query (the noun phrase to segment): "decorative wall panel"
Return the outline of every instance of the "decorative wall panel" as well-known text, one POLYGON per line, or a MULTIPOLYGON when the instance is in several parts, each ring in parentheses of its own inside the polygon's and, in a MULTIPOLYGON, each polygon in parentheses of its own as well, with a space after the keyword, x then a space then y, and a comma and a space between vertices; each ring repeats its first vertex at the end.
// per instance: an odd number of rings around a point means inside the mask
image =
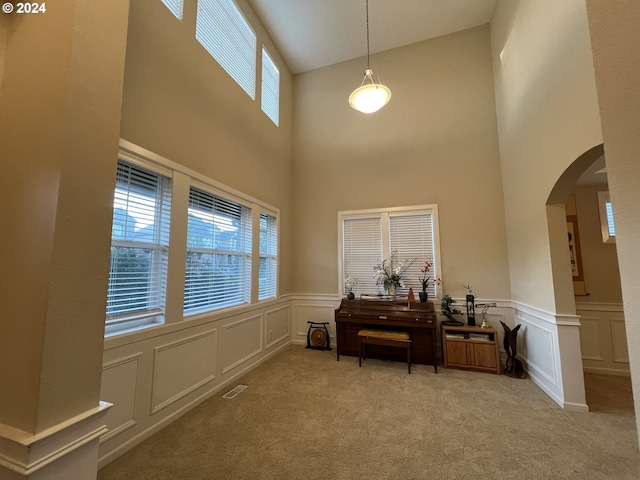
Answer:
POLYGON ((265 332, 265 341, 266 349, 281 341, 290 337, 290 314, 291 310, 289 306, 286 306, 271 310, 265 312, 265 321, 266 325, 265 332))
POLYGON ((215 366, 217 335, 217 328, 199 334, 184 338, 174 342, 159 346, 154 349, 153 383, 152 391, 152 415, 171 404, 215 378, 215 366))
POLYGON ((105 418, 108 433, 101 437, 100 442, 104 442, 136 424, 136 413, 140 365, 142 352, 110 362, 103 366, 101 389, 101 399, 113 404, 105 418))
POLYGON ((224 374, 251 358, 259 354, 262 350, 262 341, 263 315, 260 314, 227 324, 223 328, 222 351, 222 373, 224 374))

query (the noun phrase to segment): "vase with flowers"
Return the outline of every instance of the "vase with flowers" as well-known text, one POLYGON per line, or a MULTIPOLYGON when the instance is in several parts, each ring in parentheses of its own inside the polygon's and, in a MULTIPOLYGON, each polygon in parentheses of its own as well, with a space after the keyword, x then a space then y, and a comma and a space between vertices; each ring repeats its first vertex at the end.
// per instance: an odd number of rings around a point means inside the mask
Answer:
POLYGON ((429 274, 434 263, 425 260, 425 266, 421 269, 422 277, 423 278, 419 278, 422 287, 422 291, 418 293, 421 302, 428 302, 428 294, 427 290, 432 282, 435 285, 440 285, 442 279, 438 278, 431 279, 433 278, 429 274))
POLYGON ((402 260, 398 259, 397 250, 393 250, 389 258, 383 260, 381 264, 374 266, 374 273, 373 277, 376 281, 376 285, 382 285, 387 294, 393 298, 396 296, 397 287, 403 288, 405 285, 402 275, 414 261, 406 259, 402 260))
POLYGON ((353 292, 353 288, 358 282, 357 278, 351 277, 352 276, 347 276, 344 281, 345 289, 347 293, 347 298, 351 300, 355 299, 355 295, 353 292))

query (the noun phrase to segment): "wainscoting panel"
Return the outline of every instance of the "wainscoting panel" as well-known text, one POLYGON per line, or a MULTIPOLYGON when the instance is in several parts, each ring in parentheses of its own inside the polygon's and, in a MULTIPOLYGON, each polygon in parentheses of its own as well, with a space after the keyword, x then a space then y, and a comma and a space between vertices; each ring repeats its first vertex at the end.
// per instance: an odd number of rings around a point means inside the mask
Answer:
POLYGON ((577 314, 581 316, 580 337, 582 352, 583 367, 585 372, 602 374, 621 375, 630 375, 625 322, 622 304, 614 304, 581 302, 576 304, 577 314))
POLYGON ((295 304, 294 330, 293 339, 294 343, 306 344, 306 339, 309 326, 308 321, 321 323, 326 322, 330 324, 327 325, 332 343, 335 343, 335 311, 340 302, 334 298, 330 300, 302 301, 295 304))
POLYGON ((600 361, 604 361, 600 347, 598 328, 598 317, 592 317, 582 316, 580 320, 581 322, 580 332, 581 336, 581 340, 582 358, 585 360, 600 361))
POLYGON ((518 342, 518 354, 524 363, 531 379, 557 403, 563 407, 564 395, 562 389, 562 381, 559 370, 557 329, 553 315, 525 305, 514 303, 515 315, 515 323, 522 325, 518 342))
POLYGON ((262 350, 263 315, 259 314, 224 325, 222 339, 222 373, 225 374, 242 363, 259 354, 262 350))
POLYGON ((103 366, 101 390, 101 399, 113 404, 104 418, 109 432, 101 437, 100 444, 137 424, 136 418, 139 375, 142 352, 110 362, 103 366))
POLYGON ((265 342, 266 348, 270 348, 277 343, 290 337, 290 316, 291 308, 288 306, 284 306, 275 309, 266 311, 265 314, 265 322, 266 326, 265 331, 265 342))
POLYGON ((154 351, 153 381, 152 394, 152 415, 215 378, 215 365, 217 338, 217 328, 200 334, 194 335, 171 343, 156 347, 154 351))
POLYGON ((622 368, 629 370, 629 360, 627 343, 625 322, 623 318, 610 318, 609 320, 611 331, 611 335, 613 355, 613 362, 625 364, 622 368))

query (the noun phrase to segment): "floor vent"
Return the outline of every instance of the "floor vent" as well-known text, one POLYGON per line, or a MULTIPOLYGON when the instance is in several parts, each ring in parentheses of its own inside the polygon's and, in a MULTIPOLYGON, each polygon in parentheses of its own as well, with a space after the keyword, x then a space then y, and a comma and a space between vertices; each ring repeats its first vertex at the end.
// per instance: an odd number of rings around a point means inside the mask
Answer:
POLYGON ((243 391, 249 387, 246 385, 239 385, 234 388, 225 394, 224 393, 223 398, 231 399, 234 398, 243 391))

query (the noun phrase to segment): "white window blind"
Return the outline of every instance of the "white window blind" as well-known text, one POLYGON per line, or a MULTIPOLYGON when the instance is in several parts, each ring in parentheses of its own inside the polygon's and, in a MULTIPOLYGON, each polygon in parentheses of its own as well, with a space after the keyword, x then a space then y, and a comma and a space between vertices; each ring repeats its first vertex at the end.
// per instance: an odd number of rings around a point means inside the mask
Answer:
POLYGON ((389 214, 389 229, 390 251, 397 251, 398 259, 408 259, 413 261, 402 276, 407 288, 401 290, 403 294, 408 293, 408 288, 412 286, 415 293, 423 290, 419 280, 423 275, 421 271, 427 260, 433 263, 431 272, 426 275, 431 278, 430 286, 427 290, 430 296, 435 296, 435 289, 433 283, 433 272, 437 270, 434 247, 432 216, 426 212, 416 214, 389 214))
POLYGON ((279 70, 264 47, 262 49, 262 78, 261 101, 261 108, 274 123, 275 125, 279 125, 279 70))
POLYGON ((373 276, 374 272, 373 267, 382 262, 383 257, 382 236, 382 225, 380 215, 367 218, 345 218, 342 223, 343 259, 343 268, 342 283, 347 276, 357 279, 357 283, 353 288, 353 294, 370 293, 377 293, 379 289, 373 276))
POLYGON ((191 186, 190 191, 187 232, 187 257, 184 302, 184 314, 189 315, 250 302, 251 261, 251 211, 248 207, 191 186))
POLYGON ((107 305, 106 334, 147 324, 162 323, 164 313, 171 196, 170 179, 153 172, 119 160, 117 166, 117 172, 112 229, 112 240, 107 305))
POLYGON ((600 220, 603 243, 615 243, 615 229, 613 211, 612 205, 610 199, 610 195, 608 191, 599 191, 597 194, 598 203, 600 220))
POLYGON ((276 217, 264 213, 260 213, 260 259, 258 300, 261 300, 275 297, 277 290, 277 247, 278 243, 277 238, 277 221, 276 217))
POLYGON ((607 223, 609 234, 612 237, 616 236, 615 235, 615 227, 614 222, 612 205, 610 201, 607 201, 605 204, 607 223))
POLYGON ((198 0, 197 6, 196 29, 196 38, 211 55, 246 92, 251 98, 255 100, 256 52, 256 37, 255 33, 234 2, 230 0, 198 0))
POLYGON ((180 20, 182 20, 183 14, 183 0, 161 0, 171 12, 180 20))
MULTIPOLYGON (((411 286, 416 293, 422 290, 420 280, 422 276, 421 270, 427 260, 433 263, 431 271, 428 275, 431 279, 439 277, 439 254, 436 250, 437 224, 435 219, 437 205, 347 212, 339 212, 342 262, 340 277, 341 293, 344 293, 344 279, 349 276, 358 280, 352 291, 356 294, 373 294, 382 293, 383 287, 375 284, 374 267, 390 257, 393 251, 397 251, 396 258, 398 262, 405 260, 413 261, 402 275, 406 288, 397 290, 399 294, 406 295, 411 286)), ((439 290, 431 283, 428 291, 431 296, 437 296, 439 290)))

